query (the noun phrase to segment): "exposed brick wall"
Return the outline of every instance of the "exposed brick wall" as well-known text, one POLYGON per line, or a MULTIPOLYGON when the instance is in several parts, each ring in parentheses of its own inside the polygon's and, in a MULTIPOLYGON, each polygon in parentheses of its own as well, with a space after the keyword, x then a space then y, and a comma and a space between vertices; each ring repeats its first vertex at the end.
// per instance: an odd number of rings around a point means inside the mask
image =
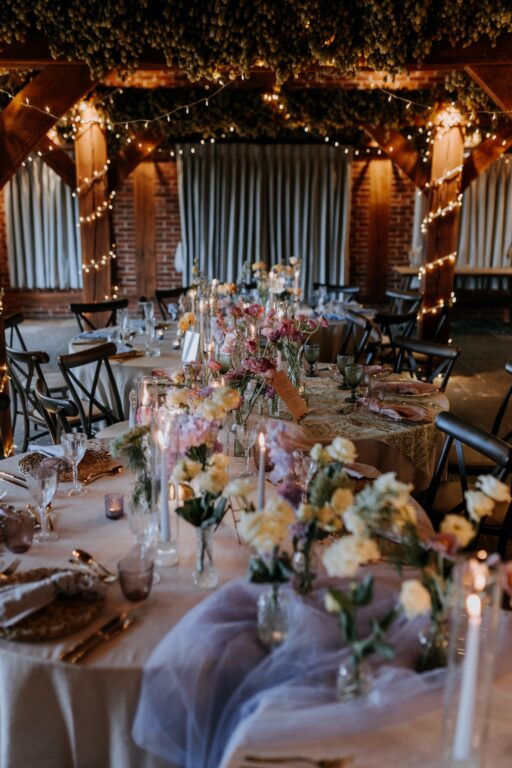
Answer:
MULTIPOLYGON (((350 283, 361 287, 361 297, 370 301, 374 298, 368 293, 368 270, 370 211, 370 163, 382 161, 355 160, 353 164, 352 173, 352 203, 349 246, 350 262, 350 283)), ((408 254, 411 242, 413 221, 415 187, 406 176, 392 165, 391 195, 389 224, 387 288, 398 287, 399 279, 393 272, 393 267, 408 264, 408 254)))

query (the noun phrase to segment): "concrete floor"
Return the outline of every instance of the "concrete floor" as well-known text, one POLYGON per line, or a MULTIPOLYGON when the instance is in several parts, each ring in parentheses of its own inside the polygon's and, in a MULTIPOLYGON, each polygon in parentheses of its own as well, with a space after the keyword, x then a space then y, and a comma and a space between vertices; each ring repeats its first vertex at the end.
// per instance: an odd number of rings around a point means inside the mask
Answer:
MULTIPOLYGON (((452 339, 462 350, 449 383, 447 394, 450 400, 452 412, 485 429, 490 429, 497 409, 504 393, 512 383, 512 378, 503 370, 507 360, 512 358, 512 326, 493 320, 465 321, 459 320, 452 325, 452 339)), ((55 368, 57 355, 67 353, 69 339, 79 331, 75 319, 27 321, 23 324, 23 334, 28 349, 44 349, 50 356, 50 365, 55 368)), ((505 431, 512 429, 512 419, 508 418, 505 431)), ((20 436, 18 429, 14 441, 19 443, 20 436)))

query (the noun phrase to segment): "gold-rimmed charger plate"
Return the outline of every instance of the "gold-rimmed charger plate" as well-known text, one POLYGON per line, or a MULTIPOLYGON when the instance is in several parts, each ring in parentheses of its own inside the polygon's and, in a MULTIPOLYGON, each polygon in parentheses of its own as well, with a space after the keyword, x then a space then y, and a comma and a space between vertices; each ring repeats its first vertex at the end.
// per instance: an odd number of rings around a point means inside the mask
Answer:
MULTIPOLYGON (((80 630, 95 620, 103 608, 106 597, 104 593, 91 588, 82 591, 74 595, 59 594, 51 603, 9 627, 0 627, 0 638, 16 641, 27 642, 43 642, 66 636, 80 630)), ((64 570, 56 568, 37 568, 25 572, 13 574, 8 580, 3 580, 1 586, 39 581, 64 570)))

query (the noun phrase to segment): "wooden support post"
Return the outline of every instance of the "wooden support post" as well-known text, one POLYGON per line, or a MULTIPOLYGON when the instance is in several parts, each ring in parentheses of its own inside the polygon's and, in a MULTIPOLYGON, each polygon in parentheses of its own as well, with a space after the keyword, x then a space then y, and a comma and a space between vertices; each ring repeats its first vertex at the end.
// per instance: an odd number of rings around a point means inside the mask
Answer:
POLYGON ((156 284, 156 241, 155 218, 155 184, 156 170, 153 162, 146 162, 138 165, 134 172, 135 249, 136 259, 137 291, 138 296, 144 296, 150 300, 154 295, 156 284))
POLYGON ((118 154, 113 158, 109 168, 109 186, 110 190, 117 190, 128 176, 137 168, 141 162, 149 157, 164 138, 148 130, 140 134, 135 136, 131 142, 120 150, 118 154))
POLYGON ((398 130, 379 127, 365 127, 366 132, 368 133, 382 150, 418 188, 422 189, 428 180, 428 175, 417 151, 411 141, 407 140, 398 130))
POLYGON ((111 263, 108 255, 111 249, 110 212, 111 201, 108 192, 108 177, 104 169, 107 161, 107 145, 104 131, 100 126, 100 119, 93 105, 86 104, 80 113, 81 119, 80 129, 75 142, 77 184, 81 189, 79 196, 80 229, 82 252, 82 262, 86 267, 83 272, 83 301, 102 301, 111 296, 111 263), (106 257, 106 263, 102 264, 102 257, 106 257))
POLYGON ((390 208, 392 164, 390 160, 373 160, 370 164, 370 201, 368 247, 368 275, 367 280, 369 297, 377 301, 383 298, 385 294, 388 264, 388 251, 390 208))
MULTIPOLYGON (((9 396, 9 379, 7 373, 7 361, 4 317, 3 300, 3 288, 0 292, 0 392, 9 396)), ((2 440, 4 456, 6 457, 12 455, 14 447, 13 444, 13 438, 11 414, 10 407, 5 410, 0 410, 0 433, 2 440)))
MULTIPOLYGON (((426 263, 423 268, 422 286, 423 298, 420 320, 420 332, 423 339, 431 339, 437 331, 441 310, 451 304, 460 218, 460 198, 461 178, 464 150, 463 134, 459 113, 454 109, 449 107, 439 111, 434 120, 434 132, 429 199, 429 220, 425 220, 426 234, 426 263)), ((437 339, 446 341, 449 337, 449 323, 445 322, 442 335, 437 339)))
POLYGON ((23 88, 0 114, 0 189, 5 185, 28 154, 35 149, 41 140, 54 124, 85 94, 93 87, 94 83, 91 79, 88 66, 61 64, 42 70, 23 88))
POLYGON ((52 140, 49 136, 45 136, 39 143, 36 150, 41 153, 41 158, 45 164, 49 166, 62 180, 65 184, 73 189, 76 187, 76 167, 74 162, 66 151, 52 140))

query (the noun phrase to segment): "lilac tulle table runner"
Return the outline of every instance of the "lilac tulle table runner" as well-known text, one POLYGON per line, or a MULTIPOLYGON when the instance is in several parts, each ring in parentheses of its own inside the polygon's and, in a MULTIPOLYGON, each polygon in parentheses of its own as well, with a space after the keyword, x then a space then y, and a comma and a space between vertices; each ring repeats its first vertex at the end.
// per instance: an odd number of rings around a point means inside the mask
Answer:
MULTIPOLYGON (((371 695, 341 704, 336 700, 336 677, 338 666, 346 655, 336 617, 326 613, 323 604, 323 587, 334 584, 334 579, 319 579, 314 597, 306 599, 292 595, 292 613, 290 634, 282 646, 270 653, 258 642, 256 630, 256 600, 262 588, 240 580, 231 582, 196 606, 158 645, 145 666, 140 699, 133 730, 134 739, 139 746, 175 764, 189 768, 218 768, 227 745, 235 730, 257 712, 276 713, 272 723, 278 730, 281 713, 300 721, 301 713, 310 712, 301 728, 309 726, 313 740, 318 722, 331 723, 338 735, 391 724, 439 706, 445 671, 439 670, 419 675, 413 671, 419 653, 418 636, 425 619, 408 620, 403 617, 396 621, 388 635, 396 651, 395 661, 384 664, 376 657, 371 660, 375 678, 371 695), (311 708, 316 714, 311 722, 311 708)), ((400 581, 391 569, 375 567, 375 594, 373 603, 359 614, 361 623, 369 626, 370 619, 383 616, 397 601, 400 581)))

